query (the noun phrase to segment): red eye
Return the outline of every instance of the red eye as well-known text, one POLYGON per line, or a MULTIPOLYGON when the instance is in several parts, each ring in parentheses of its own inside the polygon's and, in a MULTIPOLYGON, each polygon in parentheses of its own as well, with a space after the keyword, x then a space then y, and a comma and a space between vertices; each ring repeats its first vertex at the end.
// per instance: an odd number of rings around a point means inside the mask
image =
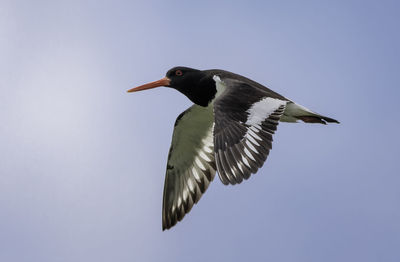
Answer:
POLYGON ((175 72, 176 76, 182 76, 182 74, 183 74, 181 70, 176 70, 175 72))

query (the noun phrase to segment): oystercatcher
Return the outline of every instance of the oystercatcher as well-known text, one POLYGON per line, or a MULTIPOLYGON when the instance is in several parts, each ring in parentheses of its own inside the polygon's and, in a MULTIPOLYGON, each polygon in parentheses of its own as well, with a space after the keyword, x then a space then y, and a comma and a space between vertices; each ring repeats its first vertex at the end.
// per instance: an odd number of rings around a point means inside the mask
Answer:
POLYGON ((194 104, 178 116, 175 123, 171 146, 169 151, 163 197, 162 226, 163 230, 171 228, 189 212, 194 204, 198 202, 217 172, 223 184, 238 184, 247 179, 263 165, 272 147, 272 136, 276 130, 279 122, 296 122, 300 120, 307 123, 318 123, 325 124, 329 122, 339 123, 337 120, 318 114, 298 104, 254 81, 240 75, 222 70, 198 70, 186 67, 174 67, 167 72, 165 77, 159 80, 130 89, 128 92, 134 92, 162 86, 170 87, 179 91, 189 98, 194 104))

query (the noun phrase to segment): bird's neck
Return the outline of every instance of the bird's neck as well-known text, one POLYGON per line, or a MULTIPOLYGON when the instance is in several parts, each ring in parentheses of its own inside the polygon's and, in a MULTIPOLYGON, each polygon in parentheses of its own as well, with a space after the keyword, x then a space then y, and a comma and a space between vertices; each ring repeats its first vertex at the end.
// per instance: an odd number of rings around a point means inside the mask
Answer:
POLYGON ((206 107, 213 101, 217 92, 216 85, 215 81, 210 77, 204 77, 199 81, 194 83, 197 83, 193 86, 182 88, 177 89, 186 96, 194 103, 201 106, 206 107))

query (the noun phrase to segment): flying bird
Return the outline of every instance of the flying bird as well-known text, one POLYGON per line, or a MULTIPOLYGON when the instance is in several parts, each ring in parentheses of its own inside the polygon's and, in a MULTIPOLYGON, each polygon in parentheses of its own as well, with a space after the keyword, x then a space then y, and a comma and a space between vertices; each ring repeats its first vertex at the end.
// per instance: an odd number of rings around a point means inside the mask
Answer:
POLYGON ((278 122, 296 122, 300 120, 307 123, 340 123, 336 120, 316 113, 294 102, 258 83, 243 76, 223 70, 199 70, 186 67, 174 67, 167 72, 165 78, 130 89, 128 92, 135 92, 162 86, 173 88, 187 96, 194 104, 178 116, 175 122, 171 146, 169 151, 164 188, 162 214, 162 230, 169 229, 184 217, 199 200, 208 187, 217 172, 223 184, 238 184, 247 179, 263 165, 272 147, 272 137, 277 128, 278 122))

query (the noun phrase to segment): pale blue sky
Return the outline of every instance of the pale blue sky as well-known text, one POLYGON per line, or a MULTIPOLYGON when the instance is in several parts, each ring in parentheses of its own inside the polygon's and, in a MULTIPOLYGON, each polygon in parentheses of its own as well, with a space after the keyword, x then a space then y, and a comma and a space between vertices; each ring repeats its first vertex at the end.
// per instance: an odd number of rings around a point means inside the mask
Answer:
POLYGON ((0 8, 0 261, 78 262, 83 261, 326 261, 400 261, 400 174, 398 164, 400 153, 399 97, 400 55, 400 5, 397 1, 29 1, 1 0, 0 8), (341 125, 280 124, 272 151, 264 167, 249 180, 238 186, 225 186, 216 178, 205 195, 185 219, 170 231, 161 232, 161 206, 166 161, 175 118, 191 104, 182 94, 166 88, 133 94, 124 92, 130 87, 161 78, 169 68, 179 65, 202 69, 221 68, 245 75, 311 109, 341 121, 341 125))

